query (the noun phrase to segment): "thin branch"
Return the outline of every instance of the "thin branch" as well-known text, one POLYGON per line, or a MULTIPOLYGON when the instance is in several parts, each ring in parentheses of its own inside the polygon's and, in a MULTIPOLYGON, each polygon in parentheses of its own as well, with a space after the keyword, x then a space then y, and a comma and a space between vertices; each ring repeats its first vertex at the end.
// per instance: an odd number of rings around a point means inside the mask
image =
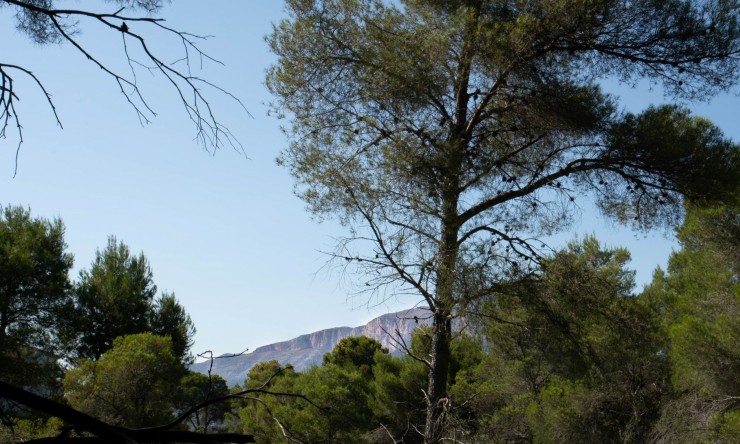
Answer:
MULTIPOLYGON (((191 75, 190 58, 196 55, 200 60, 201 67, 203 59, 222 65, 224 64, 203 52, 196 44, 196 39, 205 40, 209 36, 201 36, 177 30, 165 25, 162 18, 122 15, 123 7, 112 13, 95 12, 83 10, 46 8, 36 2, 17 0, 3 0, 3 2, 47 19, 50 32, 54 33, 54 38, 70 44, 87 59, 115 81, 128 104, 133 108, 141 124, 148 124, 157 114, 144 96, 139 86, 135 67, 140 66, 151 71, 156 70, 170 83, 177 93, 189 118, 196 128, 195 140, 211 153, 226 144, 243 154, 243 147, 227 127, 223 126, 215 115, 210 102, 200 89, 204 86, 222 93, 238 104, 247 114, 251 116, 241 100, 226 90, 202 78, 191 75), (128 76, 119 74, 86 48, 76 37, 69 25, 60 20, 70 17, 76 17, 94 20, 111 31, 120 32, 122 36, 122 50, 130 71, 128 76), (151 51, 143 36, 131 29, 127 23, 138 23, 159 29, 180 39, 184 48, 184 57, 177 60, 185 60, 187 66, 183 72, 164 62, 151 51), (153 66, 147 67, 134 59, 130 53, 127 38, 134 39, 153 66)), ((13 90, 12 79, 2 68, 10 68, 19 70, 31 77, 44 94, 57 122, 61 128, 61 123, 51 96, 42 82, 29 70, 15 65, 0 64, 2 75, 2 88, 0 92, 0 137, 4 137, 10 119, 16 119, 19 137, 18 151, 23 142, 22 131, 13 101, 17 98, 13 90)))

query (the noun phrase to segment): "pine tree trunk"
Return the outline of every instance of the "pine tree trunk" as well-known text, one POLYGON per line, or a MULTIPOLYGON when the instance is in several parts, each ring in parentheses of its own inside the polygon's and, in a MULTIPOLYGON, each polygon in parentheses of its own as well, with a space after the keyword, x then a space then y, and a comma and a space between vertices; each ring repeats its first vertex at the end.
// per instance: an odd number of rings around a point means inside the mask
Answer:
MULTIPOLYGON (((450 406, 447 394, 448 373, 450 360, 451 330, 451 320, 455 304, 454 294, 458 253, 457 237, 459 228, 457 210, 458 194, 456 188, 452 186, 447 188, 443 194, 443 221, 441 231, 441 241, 439 252, 440 262, 438 267, 432 330, 431 363, 428 380, 426 420, 424 434, 424 444, 436 444, 444 437, 446 416, 450 406)), ((456 180, 450 180, 448 184, 456 184, 456 180)))
POLYGON ((450 317, 445 313, 435 313, 433 323, 432 346, 432 359, 428 382, 427 401, 427 410, 424 441, 426 444, 439 443, 445 430, 445 422, 447 411, 450 406, 447 394, 447 383, 450 355, 451 324, 450 317))

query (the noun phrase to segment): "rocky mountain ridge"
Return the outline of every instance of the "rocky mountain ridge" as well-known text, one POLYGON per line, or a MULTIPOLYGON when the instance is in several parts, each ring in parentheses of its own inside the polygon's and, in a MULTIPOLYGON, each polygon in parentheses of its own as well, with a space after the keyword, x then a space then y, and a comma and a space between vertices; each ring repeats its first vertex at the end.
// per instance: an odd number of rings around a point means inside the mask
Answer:
MULTIPOLYGON (((244 383, 247 372, 257 363, 276 360, 283 365, 290 363, 299 371, 305 370, 314 364, 320 364, 324 354, 331 351, 341 339, 348 337, 365 336, 375 339, 392 352, 399 351, 397 345, 398 334, 403 340, 408 341, 414 329, 420 325, 431 323, 429 311, 420 308, 411 309, 382 315, 361 326, 355 327, 339 327, 327 329, 299 336, 290 340, 266 345, 257 348, 252 352, 232 357, 223 356, 213 359, 212 372, 224 378, 230 386, 244 383)), ((207 374, 211 362, 207 361, 191 365, 191 370, 207 374)))

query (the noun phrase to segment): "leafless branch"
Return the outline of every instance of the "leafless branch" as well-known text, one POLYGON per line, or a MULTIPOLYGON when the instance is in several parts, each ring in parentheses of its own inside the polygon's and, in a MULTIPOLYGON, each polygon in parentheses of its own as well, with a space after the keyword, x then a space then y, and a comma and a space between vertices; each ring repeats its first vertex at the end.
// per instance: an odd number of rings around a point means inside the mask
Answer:
MULTIPOLYGON (((204 91, 204 87, 222 94, 235 102, 249 115, 241 100, 221 87, 203 78, 193 75, 191 69, 191 59, 196 56, 202 68, 204 59, 219 64, 224 65, 200 49, 197 42, 206 40, 209 36, 192 34, 166 26, 161 18, 123 14, 124 8, 111 13, 96 12, 78 9, 57 9, 42 3, 19 0, 1 0, 6 4, 13 6, 19 11, 31 12, 42 20, 48 20, 47 41, 40 42, 58 41, 70 44, 91 63, 99 68, 117 84, 120 92, 131 107, 142 125, 148 124, 157 113, 142 92, 137 74, 137 67, 159 73, 176 92, 184 109, 195 128, 194 140, 211 154, 226 144, 243 154, 243 147, 229 129, 221 123, 204 91), (130 72, 125 74, 119 72, 93 52, 77 38, 76 28, 69 25, 70 18, 78 23, 83 21, 97 23, 106 31, 121 33, 121 46, 123 58, 130 72), (183 55, 172 64, 164 62, 160 56, 153 52, 145 39, 144 33, 149 30, 159 30, 178 39, 183 46, 183 55), (129 41, 134 41, 148 63, 140 63, 130 51, 129 41), (177 68, 178 62, 184 62, 184 68, 177 68)), ((0 63, 0 137, 5 137, 7 128, 15 121, 19 140, 16 156, 16 171, 18 166, 17 155, 23 142, 23 134, 16 106, 18 95, 10 71, 15 70, 31 78, 44 95, 57 123, 61 127, 61 121, 51 95, 41 80, 29 69, 10 63, 0 63)))
POLYGON ((403 337, 400 332, 398 328, 395 329, 395 333, 393 334, 389 332, 384 328, 382 328, 383 332, 390 337, 391 341, 396 344, 397 348, 399 348, 405 352, 408 356, 415 360, 424 364, 427 368, 431 368, 431 363, 426 359, 419 357, 413 353, 403 337))

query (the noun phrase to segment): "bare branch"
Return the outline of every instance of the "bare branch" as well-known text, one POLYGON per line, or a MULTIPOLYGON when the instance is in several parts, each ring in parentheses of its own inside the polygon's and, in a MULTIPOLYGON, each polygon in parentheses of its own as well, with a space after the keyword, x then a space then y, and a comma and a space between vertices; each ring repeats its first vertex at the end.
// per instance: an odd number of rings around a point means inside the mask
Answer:
MULTIPOLYGON (((120 92, 131 107, 142 125, 148 124, 157 114, 141 90, 136 68, 143 68, 151 72, 155 71, 165 78, 178 95, 181 103, 196 130, 194 140, 211 154, 226 144, 243 154, 243 147, 227 127, 223 125, 217 117, 210 101, 203 92, 204 87, 222 94, 237 103, 247 115, 251 116, 240 99, 221 87, 205 79, 192 74, 190 60, 197 56, 201 69, 204 59, 220 65, 224 64, 200 50, 197 40, 205 40, 210 36, 203 36, 177 30, 165 25, 160 18, 122 14, 124 7, 112 13, 107 13, 76 9, 58 9, 34 2, 18 0, 2 0, 2 2, 13 6, 19 10, 33 13, 36 20, 48 20, 42 26, 47 26, 47 37, 38 43, 48 43, 49 39, 69 43, 90 62, 99 68, 117 84, 120 92), (121 74, 91 51, 78 39, 75 32, 80 20, 90 20, 102 26, 104 30, 122 34, 121 48, 124 59, 130 71, 128 75, 121 74), (172 64, 166 63, 150 49, 142 32, 148 29, 164 31, 168 35, 176 37, 183 46, 183 55, 172 64), (133 40, 146 59, 146 63, 138 62, 130 51, 128 40, 133 40), (176 67, 177 62, 185 62, 184 70, 176 67), (132 30, 132 24, 140 25, 138 30, 132 30), (69 24, 70 19, 77 19, 74 26, 69 24)), ((19 138, 18 151, 23 142, 23 134, 15 104, 18 97, 8 70, 15 69, 32 78, 37 87, 42 91, 57 123, 61 128, 61 122, 55 105, 41 79, 37 78, 29 69, 11 64, 0 63, 0 137, 5 137, 5 131, 11 121, 15 119, 19 138)))

